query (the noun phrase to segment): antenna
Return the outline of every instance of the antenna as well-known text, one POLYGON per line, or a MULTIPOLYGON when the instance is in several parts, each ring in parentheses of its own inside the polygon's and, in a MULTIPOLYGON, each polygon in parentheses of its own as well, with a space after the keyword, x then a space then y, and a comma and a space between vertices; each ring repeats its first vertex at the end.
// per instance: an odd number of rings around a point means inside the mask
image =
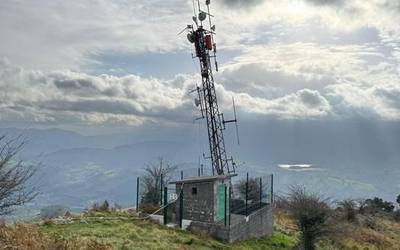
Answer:
POLYGON ((238 126, 238 122, 237 118, 236 109, 234 97, 232 97, 232 101, 234 114, 234 117, 236 130, 237 144, 240 145, 239 135, 238 126))
POLYGON ((234 98, 232 95, 232 102, 234 115, 234 119, 230 120, 225 120, 223 114, 221 114, 222 120, 223 126, 224 124, 224 130, 225 128, 225 124, 230 123, 235 123, 236 127, 236 132, 237 142, 239 146, 240 144, 238 130, 238 122, 237 118, 236 109, 234 98))
POLYGON ((194 101, 195 106, 200 109, 201 115, 201 116, 194 119, 194 121, 201 120, 199 119, 204 119, 204 110, 203 99, 201 94, 201 90, 199 86, 198 87, 196 83, 196 88, 190 91, 189 94, 194 93, 192 92, 197 92, 198 96, 198 98, 195 98, 194 101))

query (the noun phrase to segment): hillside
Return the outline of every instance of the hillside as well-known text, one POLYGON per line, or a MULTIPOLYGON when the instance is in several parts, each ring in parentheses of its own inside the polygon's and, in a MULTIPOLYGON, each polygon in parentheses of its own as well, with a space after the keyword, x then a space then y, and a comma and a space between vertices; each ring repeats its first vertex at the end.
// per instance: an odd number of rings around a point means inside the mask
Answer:
MULTIPOLYGON (((311 190, 324 190, 324 194, 335 199, 370 197, 377 196, 391 201, 393 193, 400 193, 399 179, 400 145, 400 127, 395 124, 387 125, 380 130, 361 126, 349 121, 345 126, 340 126, 340 131, 333 134, 332 130, 338 128, 338 124, 328 124, 324 127, 317 123, 309 123, 310 129, 301 123, 278 124, 270 120, 263 120, 263 126, 256 126, 254 122, 245 121, 241 122, 241 145, 237 146, 231 131, 227 130, 227 143, 230 152, 240 166, 237 170, 243 177, 247 171, 264 175, 272 173, 276 176, 275 191, 286 192, 288 186, 296 183, 305 185, 311 190), (314 167, 304 170, 290 168, 279 168, 280 164, 294 165, 299 164, 308 164, 314 167), (379 138, 392 138, 386 145, 379 138), (341 131, 352 131, 349 135, 341 131)), ((199 136, 199 127, 191 124, 183 129, 171 127, 167 131, 156 126, 145 130, 122 131, 117 133, 90 135, 59 129, 34 129, 0 128, 0 135, 16 136, 21 135, 28 140, 20 154, 21 159, 29 163, 40 162, 40 168, 33 182, 38 184, 41 193, 30 207, 34 215, 43 206, 57 204, 69 207, 74 211, 79 211, 96 201, 107 199, 125 206, 135 206, 132 194, 136 192, 135 179, 143 173, 143 167, 161 156, 181 169, 189 169, 198 166, 199 157, 208 151, 206 137, 199 136)), ((205 135, 207 131, 200 131, 200 135, 205 135)), ((203 164, 210 165, 206 160, 203 164)))
MULTIPOLYGON (((276 215, 275 228, 275 235, 270 238, 255 239, 231 244, 214 240, 204 235, 199 235, 177 229, 167 228, 149 221, 145 221, 127 213, 93 213, 82 215, 74 215, 66 218, 32 224, 8 226, 0 227, 0 241, 2 245, 1 249, 133 249, 275 249, 280 250, 291 249, 296 245, 298 233, 295 226, 285 213, 277 211, 276 215)), ((400 249, 400 224, 392 222, 386 217, 377 216, 360 225, 346 224, 347 231, 345 235, 319 243, 319 249, 323 250, 344 249, 394 249, 400 249)))

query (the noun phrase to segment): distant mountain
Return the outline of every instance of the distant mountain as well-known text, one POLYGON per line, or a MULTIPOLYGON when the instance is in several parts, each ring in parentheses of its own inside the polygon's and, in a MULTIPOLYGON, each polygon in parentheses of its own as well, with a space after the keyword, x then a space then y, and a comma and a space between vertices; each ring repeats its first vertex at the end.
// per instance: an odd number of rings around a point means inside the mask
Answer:
MULTIPOLYGON (((275 173, 275 192, 285 192, 288 186, 295 183, 311 187, 333 198, 379 196, 391 200, 400 192, 400 125, 395 123, 374 126, 354 121, 324 124, 315 121, 306 123, 293 121, 287 122, 268 120, 264 123, 252 123, 250 118, 240 124, 240 147, 235 144, 233 130, 226 129, 226 140, 227 150, 233 154, 239 163, 238 173, 242 176, 248 171, 254 174, 264 175, 275 173), (278 165, 298 166, 313 165, 306 171, 296 168, 282 168, 278 165)), ((41 169, 38 174, 36 182, 42 191, 34 206, 39 207, 51 204, 58 204, 81 208, 96 200, 107 199, 124 204, 131 204, 135 203, 136 177, 141 175, 145 165, 161 156, 183 169, 198 167, 199 158, 203 162, 202 152, 208 155, 205 129, 199 131, 195 126, 189 126, 185 129, 172 127, 167 129, 153 128, 123 133, 92 136, 87 136, 74 132, 58 129, 32 129, 0 128, 0 133, 10 136, 21 135, 28 140, 20 157, 31 162, 41 162, 41 169)))

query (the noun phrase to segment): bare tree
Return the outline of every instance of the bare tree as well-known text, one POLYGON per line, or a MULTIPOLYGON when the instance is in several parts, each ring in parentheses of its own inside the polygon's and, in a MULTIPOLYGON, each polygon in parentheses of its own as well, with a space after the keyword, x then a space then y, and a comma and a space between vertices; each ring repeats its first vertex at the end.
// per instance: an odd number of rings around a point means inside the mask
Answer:
POLYGON ((289 195, 287 197, 287 208, 289 213, 296 223, 301 233, 301 243, 300 248, 306 250, 312 250, 316 249, 315 245, 317 241, 326 236, 334 235, 339 230, 329 223, 331 218, 332 218, 333 212, 325 199, 321 198, 318 194, 308 193, 304 187, 296 186, 291 187, 289 195))
POLYGON ((262 190, 266 190, 266 183, 261 183, 261 189, 260 186, 260 178, 250 177, 247 183, 247 179, 242 179, 235 185, 238 190, 241 198, 244 199, 246 198, 246 191, 247 193, 247 199, 251 201, 259 201, 260 199, 260 192, 262 192, 262 190))
POLYGON ((161 198, 161 188, 167 185, 171 178, 170 174, 176 169, 176 166, 171 165, 168 161, 165 160, 160 156, 157 161, 158 162, 153 162, 146 165, 145 169, 145 173, 141 179, 141 184, 143 191, 141 203, 144 204, 158 205, 161 198))
POLYGON ((19 138, 8 139, 4 136, 0 136, 0 216, 10 214, 16 206, 22 205, 30 201, 36 197, 37 193, 34 188, 28 186, 28 182, 36 171, 36 167, 32 165, 29 165, 17 159, 17 155, 24 146, 24 142, 20 142, 19 138))

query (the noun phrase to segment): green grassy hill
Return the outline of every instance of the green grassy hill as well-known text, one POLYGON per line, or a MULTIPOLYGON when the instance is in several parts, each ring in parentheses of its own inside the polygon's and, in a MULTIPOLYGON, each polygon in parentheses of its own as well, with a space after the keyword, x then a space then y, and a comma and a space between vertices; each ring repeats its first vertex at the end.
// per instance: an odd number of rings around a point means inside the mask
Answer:
POLYGON ((100 213, 75 217, 65 224, 48 223, 40 226, 40 231, 47 235, 54 236, 61 236, 68 239, 74 240, 78 239, 84 242, 93 241, 109 246, 116 249, 283 249, 290 249, 295 243, 295 238, 280 232, 277 232, 274 237, 240 242, 233 245, 215 240, 205 235, 200 235, 177 229, 170 228, 124 213, 105 214, 100 213))
MULTIPOLYGON (((74 215, 67 218, 30 224, 23 224, 8 226, 0 226, 0 249, 28 249, 32 250, 41 249, 131 249, 264 249, 275 249, 280 250, 293 249, 297 242, 298 231, 292 221, 282 212, 276 212, 275 231, 275 236, 238 242, 230 244, 212 239, 208 236, 195 234, 178 229, 168 228, 149 221, 140 219, 134 215, 118 212, 120 213, 93 213, 82 215, 74 215)), ((349 230, 345 236, 320 242, 319 249, 325 250, 336 249, 358 249, 362 250, 373 249, 400 249, 400 224, 391 221, 382 217, 377 217, 363 225, 346 225, 349 230)))

